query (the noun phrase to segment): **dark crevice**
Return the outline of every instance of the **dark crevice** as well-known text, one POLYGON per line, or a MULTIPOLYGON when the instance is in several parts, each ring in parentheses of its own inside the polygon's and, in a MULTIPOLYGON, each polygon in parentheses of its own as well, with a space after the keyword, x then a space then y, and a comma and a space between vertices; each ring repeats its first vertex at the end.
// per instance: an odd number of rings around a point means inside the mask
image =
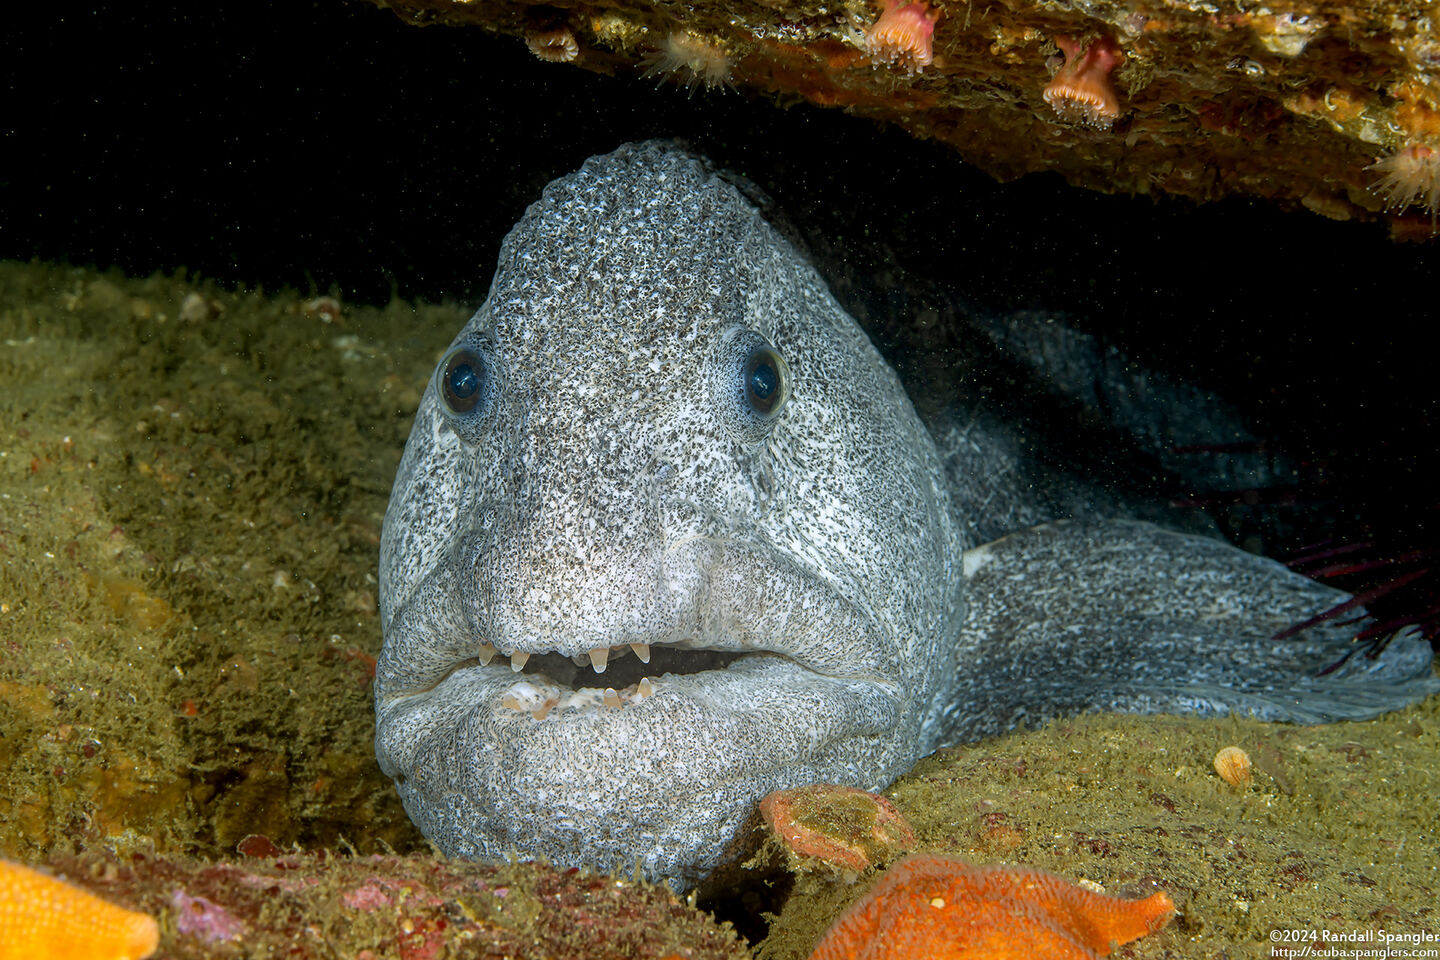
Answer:
POLYGON ((686 675, 711 670, 723 670, 732 662, 745 654, 733 651, 693 650, 652 645, 649 664, 643 663, 630 652, 618 657, 613 654, 604 673, 597 674, 589 665, 577 666, 570 657, 558 653, 538 654, 530 657, 522 672, 526 674, 543 674, 558 683, 574 689, 585 687, 622 689, 638 682, 645 677, 657 678, 665 674, 686 675))

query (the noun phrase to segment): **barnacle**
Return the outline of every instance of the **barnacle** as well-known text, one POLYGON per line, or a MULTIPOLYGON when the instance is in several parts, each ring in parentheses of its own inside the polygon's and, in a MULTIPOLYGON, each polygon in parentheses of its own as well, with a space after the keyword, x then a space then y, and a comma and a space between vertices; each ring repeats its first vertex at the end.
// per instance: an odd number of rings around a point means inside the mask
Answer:
POLYGON ((525 30, 525 40, 528 48, 537 58, 552 62, 568 63, 575 60, 579 52, 579 45, 573 32, 568 25, 563 24, 556 26, 525 30))
POLYGON ((1043 91, 1043 97, 1062 120, 1079 123, 1101 130, 1108 130, 1121 113, 1119 98, 1109 74, 1125 57, 1112 38, 1104 35, 1098 36, 1083 48, 1074 38, 1064 35, 1055 35, 1054 41, 1064 55, 1066 61, 1043 91))
POLYGON ((897 68, 905 68, 910 75, 921 71, 933 62, 933 32, 940 12, 930 10, 924 0, 885 0, 883 13, 866 34, 867 51, 874 64, 885 63, 897 68))

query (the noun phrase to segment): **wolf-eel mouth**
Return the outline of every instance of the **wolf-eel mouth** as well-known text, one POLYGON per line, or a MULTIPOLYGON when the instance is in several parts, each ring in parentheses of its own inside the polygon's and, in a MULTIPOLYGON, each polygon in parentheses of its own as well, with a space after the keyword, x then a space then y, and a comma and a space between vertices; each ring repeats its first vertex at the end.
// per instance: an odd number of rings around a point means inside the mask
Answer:
POLYGON ((771 652, 725 650, 679 644, 654 644, 635 643, 618 646, 591 648, 587 653, 569 656, 556 652, 534 654, 517 650, 507 657, 488 644, 481 644, 479 655, 456 665, 455 669, 483 669, 492 675, 504 676, 506 661, 515 681, 500 695, 503 708, 528 713, 536 720, 543 720, 556 710, 620 709, 652 697, 665 678, 725 670, 730 664, 743 657, 778 656, 771 652))
POLYGON ((402 786, 410 779, 405 771, 421 756, 457 748, 460 754, 514 769, 524 765, 533 776, 554 779, 553 790, 585 793, 571 781, 591 769, 624 779, 605 756, 616 739, 632 744, 638 757, 663 758, 680 743, 711 742, 704 776, 690 782, 696 771, 666 787, 667 796, 705 795, 719 781, 772 769, 806 769, 810 753, 827 753, 845 740, 879 736, 900 722, 901 686, 881 671, 852 669, 765 647, 722 648, 737 641, 721 632, 704 645, 697 639, 592 648, 578 655, 513 650, 508 657, 488 644, 466 644, 479 654, 455 661, 431 682, 392 692, 381 708, 390 728, 382 737, 382 767, 402 786), (572 766, 568 773, 537 760, 551 742, 564 744, 572 766), (746 746, 763 734, 790 742, 776 757, 754 755, 746 746), (807 720, 798 726, 788 722, 797 716, 807 720))

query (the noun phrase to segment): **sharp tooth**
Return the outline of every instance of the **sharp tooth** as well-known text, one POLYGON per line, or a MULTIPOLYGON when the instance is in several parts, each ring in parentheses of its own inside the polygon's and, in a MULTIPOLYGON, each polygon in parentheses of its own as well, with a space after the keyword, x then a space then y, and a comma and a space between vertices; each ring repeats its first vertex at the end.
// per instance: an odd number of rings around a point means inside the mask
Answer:
POLYGON ((594 670, 597 674, 605 672, 609 653, 609 647, 599 647, 588 651, 591 664, 594 670))
POLYGON ((496 648, 489 643, 480 645, 477 658, 482 665, 488 666, 496 654, 496 648))
POLYGON ((617 691, 613 688, 605 688, 603 695, 603 702, 607 707, 618 708, 622 705, 621 699, 617 691))
POLYGON ((640 643, 632 643, 628 645, 630 649, 642 663, 648 663, 650 659, 650 648, 648 644, 640 643))
POLYGON ((510 665, 513 672, 517 673, 522 671, 531 654, 523 652, 517 652, 511 655, 510 665))
POLYGON ((572 662, 579 667, 583 667, 589 663, 589 658, 584 654, 571 655, 572 662))
POLYGON ((653 695, 654 691, 653 685, 648 677, 641 680, 637 686, 637 699, 642 699, 653 695))

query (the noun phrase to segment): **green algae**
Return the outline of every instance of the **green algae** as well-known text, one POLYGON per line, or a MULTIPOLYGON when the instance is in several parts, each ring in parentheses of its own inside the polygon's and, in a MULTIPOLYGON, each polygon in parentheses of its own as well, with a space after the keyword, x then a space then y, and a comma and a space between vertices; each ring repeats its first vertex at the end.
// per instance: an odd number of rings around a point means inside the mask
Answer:
POLYGON ((360 850, 425 848, 373 760, 370 679, 380 644, 374 559, 389 488, 427 374, 465 314, 458 306, 350 308, 334 323, 293 292, 228 291, 180 274, 139 279, 47 264, 0 263, 0 405, 0 750, 0 853, 30 859, 78 845, 152 843, 160 850, 225 857, 246 834, 264 834, 280 844, 331 845, 344 838, 360 850))
MULTIPOLYGON (((468 312, 457 305, 350 307, 333 323, 297 294, 223 289, 181 273, 144 279, 47 264, 0 263, 0 639, 0 854, 30 861, 84 847, 228 858, 250 833, 290 846, 409 852, 426 849, 374 761, 370 676, 380 645, 374 568, 381 520, 415 406, 435 361, 468 312)), ((1126 948, 1138 958, 1266 953, 1272 929, 1435 929, 1440 876, 1440 699, 1372 722, 1303 729, 1237 720, 1088 716, 935 754, 888 792, 917 830, 919 849, 1039 867, 1125 895, 1168 889, 1182 914, 1168 930, 1126 948), (1210 758, 1229 743, 1245 748, 1256 763, 1253 783, 1237 790, 1214 775, 1210 758)), ((873 872, 852 883, 820 873, 800 875, 759 953, 767 958, 805 957, 826 923, 873 880, 873 872)))
MULTIPOLYGON (((1039 729, 936 752, 886 792, 917 831, 917 850, 950 853, 977 863, 1018 863, 1098 884, 1114 895, 1141 896, 1163 888, 1175 899, 1179 914, 1168 929, 1128 946, 1126 955, 1150 959, 1269 955, 1273 935, 1291 931, 1435 933, 1440 926, 1440 697, 1372 721, 1304 728, 1235 718, 1135 717, 1094 714, 1055 722, 1039 729), (1215 752, 1230 744, 1246 750, 1256 765, 1251 783, 1236 788, 1221 780, 1211 765, 1215 752)), ((758 955, 766 960, 803 958, 828 923, 874 881, 874 872, 854 884, 803 873, 758 955)))

